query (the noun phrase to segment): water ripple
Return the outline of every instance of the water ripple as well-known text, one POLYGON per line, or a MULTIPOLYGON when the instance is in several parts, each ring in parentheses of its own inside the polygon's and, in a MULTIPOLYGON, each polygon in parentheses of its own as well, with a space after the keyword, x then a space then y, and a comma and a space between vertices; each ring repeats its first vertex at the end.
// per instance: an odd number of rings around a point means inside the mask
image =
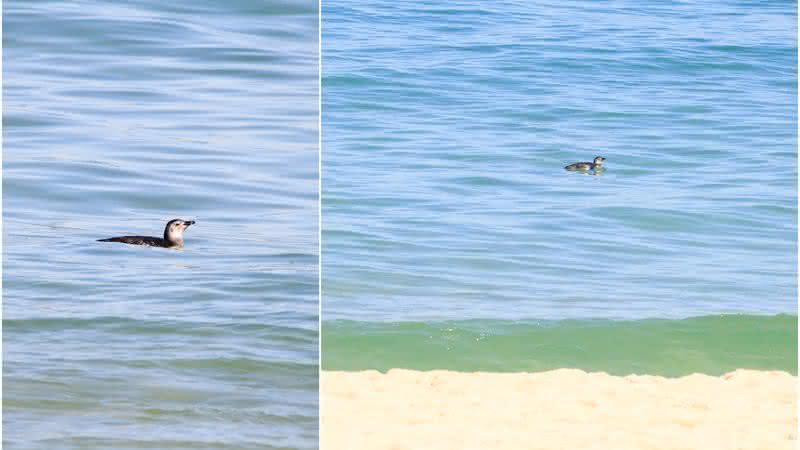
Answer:
POLYGON ((10 448, 317 448, 318 208, 318 54, 317 3, 303 0, 250 1, 118 2, 111 4, 91 0, 76 2, 13 1, 4 3, 4 218, 4 446, 10 448), (195 220, 182 251, 110 245, 95 240, 122 234, 161 235, 165 221, 181 216, 195 220))
POLYGON ((796 9, 791 1, 754 6, 740 2, 603 4, 501 1, 488 6, 469 0, 432 5, 421 2, 334 2, 326 2, 323 42, 323 311, 325 318, 371 321, 483 318, 520 319, 681 317, 728 312, 773 313, 796 312, 796 172, 797 162, 796 9), (604 155, 609 169, 599 177, 564 172, 564 164, 604 155))

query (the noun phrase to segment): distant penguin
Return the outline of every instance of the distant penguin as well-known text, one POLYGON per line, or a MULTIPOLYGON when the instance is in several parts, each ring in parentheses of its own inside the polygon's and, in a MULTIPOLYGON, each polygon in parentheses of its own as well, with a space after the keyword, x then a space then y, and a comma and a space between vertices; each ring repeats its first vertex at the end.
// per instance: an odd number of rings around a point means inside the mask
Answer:
POLYGON ((189 226, 194 224, 196 221, 187 221, 180 219, 173 219, 168 222, 165 228, 163 238, 143 236, 124 236, 97 240, 100 242, 117 242, 135 245, 140 245, 170 248, 183 248, 183 233, 189 226))
POLYGON ((605 158, 601 156, 598 156, 594 158, 593 162, 577 162, 564 167, 568 171, 585 171, 594 170, 596 171, 602 168, 605 158))

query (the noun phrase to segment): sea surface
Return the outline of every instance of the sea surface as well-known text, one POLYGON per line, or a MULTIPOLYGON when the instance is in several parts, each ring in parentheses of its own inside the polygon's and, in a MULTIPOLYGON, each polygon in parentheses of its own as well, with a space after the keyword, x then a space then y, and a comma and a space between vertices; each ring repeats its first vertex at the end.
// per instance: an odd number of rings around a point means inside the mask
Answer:
POLYGON ((3 449, 317 449, 318 392, 318 8, 316 0, 240 1, 11 1, 4 1, 3 51, 3 449), (100 238, 130 234, 161 236, 166 221, 177 216, 198 221, 186 233, 183 251, 96 242, 100 238))
POLYGON ((717 0, 707 2, 455 1, 446 3, 332 0, 323 2, 322 251, 323 368, 354 369, 401 367, 473 370, 534 370, 564 366, 611 371, 673 374, 697 371, 716 373, 738 367, 797 371, 797 4, 793 1, 758 2, 717 0), (566 172, 564 165, 606 156, 606 171, 595 175, 566 172))

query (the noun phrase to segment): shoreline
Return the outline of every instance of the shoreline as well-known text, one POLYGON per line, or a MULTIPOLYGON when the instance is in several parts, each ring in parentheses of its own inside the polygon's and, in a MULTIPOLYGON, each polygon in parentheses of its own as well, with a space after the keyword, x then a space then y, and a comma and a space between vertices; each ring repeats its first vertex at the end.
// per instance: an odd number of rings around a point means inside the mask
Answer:
POLYGON ((352 371, 374 369, 384 372, 397 367, 422 371, 442 369, 463 372, 542 372, 567 367, 622 376, 633 373, 657 374, 672 377, 700 373, 719 376, 743 367, 755 370, 782 370, 797 375, 798 320, 796 315, 718 315, 671 319, 618 320, 614 319, 511 320, 483 319, 407 322, 324 321, 321 332, 324 350, 321 356, 322 370, 352 371))
POLYGON ((797 442, 797 377, 787 372, 738 369, 720 376, 696 374, 672 378, 650 375, 618 376, 575 369, 561 369, 529 373, 457 372, 442 370, 424 371, 392 369, 384 374, 374 370, 351 372, 322 370, 321 375, 321 424, 322 448, 334 450, 357 448, 368 450, 435 449, 607 449, 655 450, 698 449, 795 449, 797 442))

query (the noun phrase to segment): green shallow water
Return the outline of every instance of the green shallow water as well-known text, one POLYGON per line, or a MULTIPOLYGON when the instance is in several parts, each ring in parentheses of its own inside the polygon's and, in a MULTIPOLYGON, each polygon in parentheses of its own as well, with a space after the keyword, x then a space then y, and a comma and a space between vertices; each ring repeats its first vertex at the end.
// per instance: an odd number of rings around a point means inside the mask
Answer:
POLYGON ((445 369, 458 371, 533 372, 564 368, 577 368, 589 371, 602 371, 617 375, 640 374, 679 376, 694 373, 719 375, 739 368, 786 371, 797 375, 797 315, 714 315, 675 320, 652 319, 629 321, 597 320, 523 321, 484 320, 386 323, 345 321, 327 321, 322 328, 323 349, 322 366, 324 370, 354 370, 403 368, 421 370, 445 369))

